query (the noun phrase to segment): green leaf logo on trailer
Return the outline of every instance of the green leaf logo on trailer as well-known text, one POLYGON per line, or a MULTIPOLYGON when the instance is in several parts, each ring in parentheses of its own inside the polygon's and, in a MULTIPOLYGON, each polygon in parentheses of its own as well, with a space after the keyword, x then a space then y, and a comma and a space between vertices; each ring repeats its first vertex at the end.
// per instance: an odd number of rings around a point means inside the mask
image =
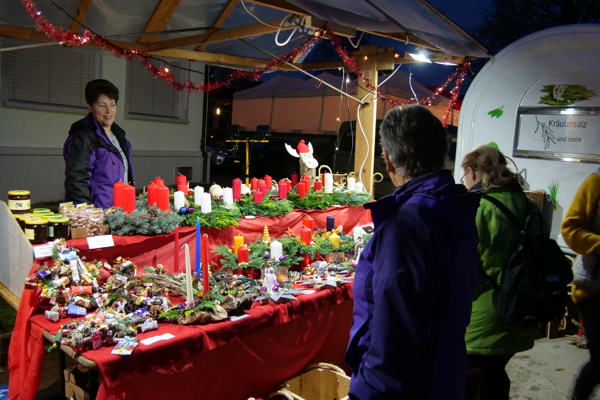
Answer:
POLYGON ((491 118, 500 118, 503 114, 504 110, 503 112, 504 105, 500 107, 488 112, 487 115, 490 115, 491 118))
POLYGON ((545 85, 541 91, 543 93, 548 93, 540 97, 539 104, 546 104, 556 106, 567 106, 586 100, 590 100, 597 95, 594 90, 590 90, 582 85, 577 85, 560 84, 556 85, 545 85))

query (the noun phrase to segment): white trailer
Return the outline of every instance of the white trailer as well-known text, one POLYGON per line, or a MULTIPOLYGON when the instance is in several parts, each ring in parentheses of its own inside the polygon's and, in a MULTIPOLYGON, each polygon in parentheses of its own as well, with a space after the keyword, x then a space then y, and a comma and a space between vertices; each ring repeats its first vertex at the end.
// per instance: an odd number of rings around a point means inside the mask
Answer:
POLYGON ((460 163, 464 155, 474 146, 495 142, 503 153, 513 159, 525 180, 525 189, 549 191, 549 184, 558 184, 556 209, 545 215, 551 218, 552 236, 563 247, 568 249, 560 234, 560 226, 578 188, 585 179, 599 167, 600 159, 600 24, 580 24, 552 28, 529 35, 511 44, 489 61, 476 77, 467 92, 462 107, 459 121, 455 176, 458 181, 463 173, 460 163))

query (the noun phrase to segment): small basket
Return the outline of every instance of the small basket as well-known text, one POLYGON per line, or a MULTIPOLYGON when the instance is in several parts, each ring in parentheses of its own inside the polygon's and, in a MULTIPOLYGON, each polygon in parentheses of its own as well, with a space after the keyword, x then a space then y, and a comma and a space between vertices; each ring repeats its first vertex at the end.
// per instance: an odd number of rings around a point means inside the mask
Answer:
POLYGON ((326 363, 311 364, 301 373, 280 384, 280 389, 269 396, 269 400, 348 400, 348 395, 350 379, 342 369, 334 365, 326 363))

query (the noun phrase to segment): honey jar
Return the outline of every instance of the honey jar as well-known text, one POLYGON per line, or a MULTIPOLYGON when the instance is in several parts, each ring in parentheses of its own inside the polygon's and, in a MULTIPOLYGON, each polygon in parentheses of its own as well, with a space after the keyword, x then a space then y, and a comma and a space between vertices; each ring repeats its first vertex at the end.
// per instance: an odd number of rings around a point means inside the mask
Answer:
POLYGON ((54 217, 50 217, 47 219, 48 223, 48 240, 50 241, 62 238, 62 239, 69 240, 70 236, 69 217, 57 216, 54 217))
POLYGON ((30 192, 25 190, 13 190, 8 192, 8 206, 13 214, 22 214, 29 213, 31 207, 30 192))
POLYGON ((44 219, 31 218, 25 220, 25 237, 29 240, 31 244, 40 244, 48 242, 48 222, 44 219))

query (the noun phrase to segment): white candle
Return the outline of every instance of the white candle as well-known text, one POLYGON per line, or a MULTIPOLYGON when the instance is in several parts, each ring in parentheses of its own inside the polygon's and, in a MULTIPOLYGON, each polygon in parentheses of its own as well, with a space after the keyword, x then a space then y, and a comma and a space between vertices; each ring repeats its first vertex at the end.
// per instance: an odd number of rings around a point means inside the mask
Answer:
POLYGON ((356 182, 355 185, 355 191, 360 192, 364 192, 365 190, 363 185, 362 182, 356 182))
POLYGON ((324 183, 324 192, 327 193, 332 193, 333 191, 333 178, 332 174, 328 173, 325 174, 324 183))
POLYGON ((176 191, 174 194, 174 206, 175 210, 179 210, 180 208, 185 206, 185 194, 181 191, 176 191))
POLYGON ((201 212, 204 213, 210 213, 212 210, 211 197, 210 193, 202 193, 201 196, 201 204, 200 202, 201 208, 201 212))
POLYGON ((356 180, 354 177, 348 177, 347 180, 347 186, 349 190, 355 190, 355 186, 356 180))
POLYGON ((232 205, 233 203, 233 193, 232 188, 225 187, 224 189, 223 187, 223 199, 225 204, 228 205, 232 205))
POLYGON ((192 277, 192 272, 191 267, 189 247, 187 243, 183 245, 185 253, 186 275, 186 301, 188 304, 192 304, 193 300, 192 277))
POLYGON ((353 236, 355 241, 358 241, 359 238, 362 238, 363 234, 363 228, 359 226, 357 226, 353 228, 353 236))
POLYGON ((276 259, 274 260, 279 261, 279 258, 283 256, 282 245, 282 243, 274 239, 270 246, 270 252, 271 258, 276 259))
POLYGON ((194 203, 197 205, 201 205, 201 196, 204 192, 204 188, 201 186, 196 186, 194 189, 194 203))

